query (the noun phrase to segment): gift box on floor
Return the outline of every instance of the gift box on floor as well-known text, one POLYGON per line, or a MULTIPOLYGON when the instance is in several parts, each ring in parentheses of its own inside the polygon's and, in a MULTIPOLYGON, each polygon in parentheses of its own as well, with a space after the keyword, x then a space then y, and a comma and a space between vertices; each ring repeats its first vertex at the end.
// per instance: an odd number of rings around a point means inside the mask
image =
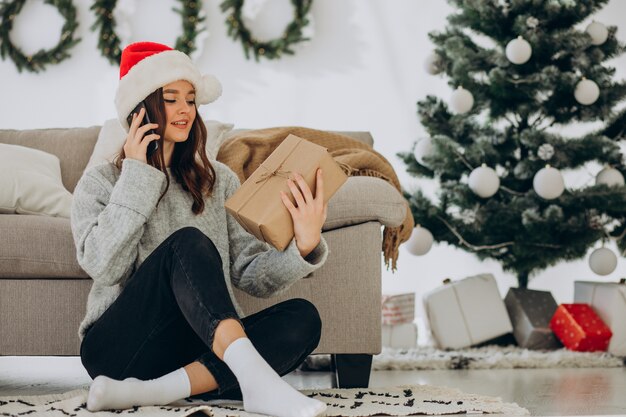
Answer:
POLYGON ((418 331, 415 323, 411 322, 412 323, 405 323, 393 325, 382 324, 382 345, 386 347, 397 348, 412 348, 417 347, 417 343, 418 331))
POLYGON ((556 337, 550 327, 550 321, 554 315, 558 306, 555 300, 550 292, 518 288, 510 288, 504 300, 510 318, 513 326, 513 334, 518 345, 521 347, 529 349, 553 349, 560 348, 562 345, 556 337))
POLYGON ((415 314, 415 293, 405 293, 407 294, 387 295, 382 295, 382 325, 391 325, 414 322, 415 314))
POLYGON ((596 313, 590 305, 579 303, 574 304, 563 304, 558 307, 550 323, 550 326, 555 334, 568 349, 576 351, 606 351, 608 347, 612 334, 609 328, 596 313))
POLYGON ((293 203, 297 205, 287 182, 288 177, 295 181, 294 173, 300 173, 315 197, 317 168, 321 168, 324 187, 324 203, 347 181, 347 176, 325 148, 301 138, 290 134, 281 143, 225 203, 225 208, 245 230, 282 251, 286 248, 294 237, 293 223, 290 213, 281 199, 280 191, 284 191, 293 203))
POLYGON ((597 282, 575 281, 574 286, 574 302, 589 304, 610 329, 613 335, 608 346, 608 351, 615 355, 622 356, 626 356, 626 279, 619 282, 597 282))
POLYGON ((506 308, 500 294, 494 277, 490 274, 482 274, 463 279, 455 282, 450 282, 424 295, 424 306, 434 340, 440 348, 460 348, 475 345, 505 335, 513 330, 506 308))

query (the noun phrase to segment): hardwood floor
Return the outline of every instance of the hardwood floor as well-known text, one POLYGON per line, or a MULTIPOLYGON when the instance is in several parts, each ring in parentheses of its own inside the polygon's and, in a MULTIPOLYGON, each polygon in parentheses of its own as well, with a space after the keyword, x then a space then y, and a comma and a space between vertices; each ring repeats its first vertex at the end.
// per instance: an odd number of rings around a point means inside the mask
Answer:
MULTIPOLYGON (((430 371, 374 371, 370 379, 370 387, 380 387, 407 384, 427 384, 448 386, 468 392, 501 397, 504 401, 515 402, 528 409, 534 415, 626 415, 626 368, 588 368, 584 369, 530 369, 496 370, 430 371)), ((83 387, 88 388, 91 380, 77 357, 8 357, 0 357, 0 396, 17 395, 33 395, 64 392, 83 387)), ((296 389, 331 388, 331 374, 323 372, 296 372, 283 377, 296 389)))

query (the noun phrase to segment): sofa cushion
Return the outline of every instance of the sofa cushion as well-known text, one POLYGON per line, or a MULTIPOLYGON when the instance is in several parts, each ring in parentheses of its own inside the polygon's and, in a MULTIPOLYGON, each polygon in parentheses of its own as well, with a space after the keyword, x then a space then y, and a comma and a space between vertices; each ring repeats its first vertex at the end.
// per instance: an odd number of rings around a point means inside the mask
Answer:
POLYGON ((2 214, 0 218, 0 236, 2 236, 0 255, 0 278, 88 278, 87 274, 79 266, 76 259, 76 251, 70 227, 70 220, 66 218, 31 215, 22 215, 2 214))
POLYGON ((93 150, 101 125, 83 128, 53 128, 24 130, 0 129, 0 143, 13 144, 38 149, 55 155, 60 159, 63 184, 68 191, 72 193, 77 183, 80 178, 93 150))
POLYGON ((59 158, 52 154, 28 147, 0 143, 0 214, 30 214, 65 217, 69 219, 72 199, 71 193, 65 189, 62 182, 59 158))
MULTIPOLYGON (((3 236, 0 253, 0 278, 89 278, 77 263, 76 252, 69 219, 64 218, 29 215, 15 215, 5 214, 0 216, 0 236, 3 236)), ((327 218, 322 230, 327 231, 352 225, 375 221, 392 227, 401 225, 405 215, 406 202, 399 192, 385 180, 373 177, 349 177, 346 182, 329 201, 327 218)))

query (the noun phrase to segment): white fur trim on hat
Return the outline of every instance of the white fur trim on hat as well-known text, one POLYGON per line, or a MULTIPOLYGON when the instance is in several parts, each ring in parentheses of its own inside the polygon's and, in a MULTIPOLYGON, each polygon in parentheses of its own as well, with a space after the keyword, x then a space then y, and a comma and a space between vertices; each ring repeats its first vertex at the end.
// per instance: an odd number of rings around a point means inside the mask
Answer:
POLYGON ((126 119, 136 105, 157 89, 169 83, 180 80, 189 81, 194 87, 196 91, 196 105, 212 103, 222 94, 221 83, 211 74, 202 75, 187 55, 177 50, 168 50, 149 56, 136 63, 119 82, 115 98, 115 103, 120 124, 127 132, 129 128, 126 119))

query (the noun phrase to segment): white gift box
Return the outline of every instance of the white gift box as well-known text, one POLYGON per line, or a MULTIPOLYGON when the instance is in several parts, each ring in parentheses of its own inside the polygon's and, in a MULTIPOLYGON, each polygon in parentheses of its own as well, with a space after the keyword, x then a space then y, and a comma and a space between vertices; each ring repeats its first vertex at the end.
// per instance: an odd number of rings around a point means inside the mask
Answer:
POLYGON ((608 325, 613 334, 607 351, 615 355, 622 356, 626 356, 626 283, 622 282, 598 282, 574 281, 574 303, 585 303, 590 304, 600 318, 608 325))
POLYGON ((412 348, 417 347, 417 337, 418 335, 416 323, 401 323, 403 324, 391 325, 382 324, 382 345, 386 347, 397 348, 412 348))
POLYGON ((424 306, 433 337, 439 348, 449 349, 462 348, 478 344, 512 332, 512 325, 507 311, 498 289, 495 279, 492 274, 482 274, 457 281, 448 283, 425 294, 423 298, 424 306))
POLYGON ((382 295, 382 325, 393 325, 413 322, 415 318, 415 293, 405 293, 407 294, 387 295, 382 295))

